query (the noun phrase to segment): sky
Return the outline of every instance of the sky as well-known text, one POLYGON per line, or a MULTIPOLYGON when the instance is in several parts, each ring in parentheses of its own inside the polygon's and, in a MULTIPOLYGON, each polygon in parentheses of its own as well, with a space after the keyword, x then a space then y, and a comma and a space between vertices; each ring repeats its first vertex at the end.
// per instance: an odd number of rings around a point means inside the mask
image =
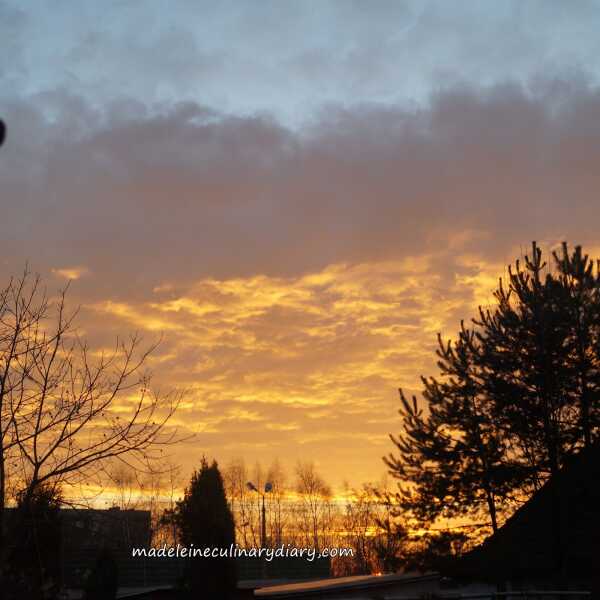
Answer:
POLYGON ((0 276, 4 282, 28 261, 52 290, 70 281, 70 301, 81 306, 79 329, 97 350, 110 346, 116 336, 138 331, 148 343, 163 337, 151 363, 157 387, 187 391, 173 422, 195 437, 172 452, 187 471, 205 454, 226 462, 236 457, 268 463, 277 458, 290 469, 299 460, 312 460, 332 486, 378 479, 385 469, 380 457, 393 450, 388 434, 399 430, 397 387, 418 394, 420 375, 435 374, 436 334, 452 336, 479 306, 492 303, 492 291, 507 264, 524 254, 534 238, 547 250, 564 240, 598 256, 600 151, 600 2, 525 1, 431 2, 371 1, 176 2, 0 1, 0 116, 8 123, 8 140, 0 152, 0 276))

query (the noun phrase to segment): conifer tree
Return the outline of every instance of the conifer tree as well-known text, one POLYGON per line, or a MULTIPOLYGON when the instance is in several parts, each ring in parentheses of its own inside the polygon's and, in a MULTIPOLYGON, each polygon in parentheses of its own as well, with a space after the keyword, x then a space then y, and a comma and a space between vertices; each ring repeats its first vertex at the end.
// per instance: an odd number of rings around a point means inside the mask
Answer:
POLYGON ((600 271, 598 261, 593 261, 583 254, 580 245, 569 255, 567 244, 563 242, 561 255, 554 251, 553 255, 557 268, 560 282, 563 287, 569 326, 568 334, 565 340, 571 366, 570 403, 575 409, 577 417, 573 423, 575 431, 574 440, 581 441, 586 448, 591 445, 600 424, 600 271))
MULTIPOLYGON (((204 457, 199 470, 193 473, 189 487, 185 491, 184 497, 177 505, 174 516, 179 532, 180 541, 183 545, 197 549, 229 549, 235 542, 235 531, 233 517, 227 502, 223 480, 216 461, 209 465, 204 457)), ((205 598, 221 598, 225 600, 233 595, 236 586, 235 565, 233 559, 224 557, 212 558, 198 556, 191 560, 184 584, 191 597, 196 597, 200 591, 205 598)))
POLYGON ((555 252, 550 267, 543 261, 541 249, 533 242, 531 255, 509 267, 506 281, 500 280, 495 294, 496 306, 480 310, 471 330, 462 325, 455 342, 439 343, 438 356, 439 377, 422 378, 426 410, 419 406, 416 397, 410 403, 401 391, 401 415, 404 431, 392 439, 399 453, 384 458, 392 474, 401 480, 401 505, 422 521, 430 521, 438 517, 466 516, 483 507, 487 510, 492 530, 497 530, 497 508, 516 495, 523 499, 561 468, 567 457, 598 440, 600 427, 600 278, 598 261, 591 261, 578 246, 571 254, 564 243, 561 253, 555 252))
POLYGON ((568 335, 569 325, 565 305, 565 291, 559 280, 547 270, 541 251, 534 242, 531 257, 525 255, 525 269, 518 260, 513 268, 509 266, 507 287, 501 281, 495 293, 497 305, 494 310, 480 310, 479 320, 475 320, 478 339, 482 347, 481 357, 485 372, 485 391, 491 402, 495 419, 522 459, 531 467, 536 485, 558 471, 569 441, 564 419, 568 410, 568 398, 565 392, 571 382, 571 371, 564 342, 568 335))
POLYGON ((400 505, 421 521, 430 521, 440 516, 447 517, 487 511, 492 531, 498 528, 497 503, 505 500, 518 479, 523 477, 523 471, 508 463, 507 447, 490 411, 490 406, 483 392, 478 354, 480 350, 473 332, 461 325, 457 342, 445 342, 438 336, 438 364, 441 374, 439 378, 423 378, 423 396, 428 406, 428 416, 419 408, 415 396, 410 403, 400 389, 403 434, 391 438, 400 453, 399 457, 390 455, 384 459, 393 475, 411 484, 401 489, 400 505))

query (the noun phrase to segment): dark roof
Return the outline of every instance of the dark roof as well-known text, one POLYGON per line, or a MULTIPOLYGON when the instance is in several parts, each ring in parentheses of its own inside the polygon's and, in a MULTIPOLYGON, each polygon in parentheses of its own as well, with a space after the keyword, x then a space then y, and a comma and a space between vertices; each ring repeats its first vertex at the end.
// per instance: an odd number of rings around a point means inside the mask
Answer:
POLYGON ((455 577, 466 577, 493 581, 528 579, 556 574, 577 579, 589 579, 594 575, 600 550, 600 445, 596 445, 571 457, 557 476, 553 477, 494 534, 469 553, 446 564, 442 569, 445 574, 455 577))

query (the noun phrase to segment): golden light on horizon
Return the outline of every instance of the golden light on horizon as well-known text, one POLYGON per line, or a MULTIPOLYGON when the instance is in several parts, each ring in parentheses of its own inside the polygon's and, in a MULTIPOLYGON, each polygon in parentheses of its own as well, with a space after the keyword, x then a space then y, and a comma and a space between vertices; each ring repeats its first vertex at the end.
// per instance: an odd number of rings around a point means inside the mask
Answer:
POLYGON ((471 255, 456 255, 448 265, 457 274, 440 272, 437 263, 448 260, 447 256, 429 254, 411 258, 354 264, 340 263, 294 277, 251 276, 228 279, 207 278, 187 284, 168 282, 155 286, 152 297, 133 301, 100 299, 85 306, 85 327, 92 334, 140 330, 153 339, 162 334, 164 340, 149 363, 160 388, 174 387, 187 392, 172 423, 195 436, 192 444, 175 452, 189 469, 202 453, 224 460, 240 454, 267 463, 276 455, 291 465, 301 457, 310 457, 337 487, 342 477, 357 483, 378 477, 386 469, 379 458, 389 450, 388 433, 397 431, 397 387, 413 391, 420 389, 419 375, 432 372, 437 331, 453 335, 461 319, 473 316, 477 303, 490 294, 499 268, 471 255))

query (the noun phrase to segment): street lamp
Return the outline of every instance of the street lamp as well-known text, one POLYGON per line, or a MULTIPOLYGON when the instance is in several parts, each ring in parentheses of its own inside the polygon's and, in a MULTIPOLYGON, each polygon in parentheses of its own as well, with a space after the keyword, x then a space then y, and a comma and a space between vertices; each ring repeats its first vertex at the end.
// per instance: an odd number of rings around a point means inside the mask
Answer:
POLYGON ((253 483, 249 481, 246 485, 248 489, 252 491, 256 491, 260 495, 262 499, 261 530, 261 547, 264 548, 266 547, 266 522, 265 499, 265 494, 271 492, 273 488, 271 482, 266 482, 264 488, 264 492, 261 492, 253 483))

